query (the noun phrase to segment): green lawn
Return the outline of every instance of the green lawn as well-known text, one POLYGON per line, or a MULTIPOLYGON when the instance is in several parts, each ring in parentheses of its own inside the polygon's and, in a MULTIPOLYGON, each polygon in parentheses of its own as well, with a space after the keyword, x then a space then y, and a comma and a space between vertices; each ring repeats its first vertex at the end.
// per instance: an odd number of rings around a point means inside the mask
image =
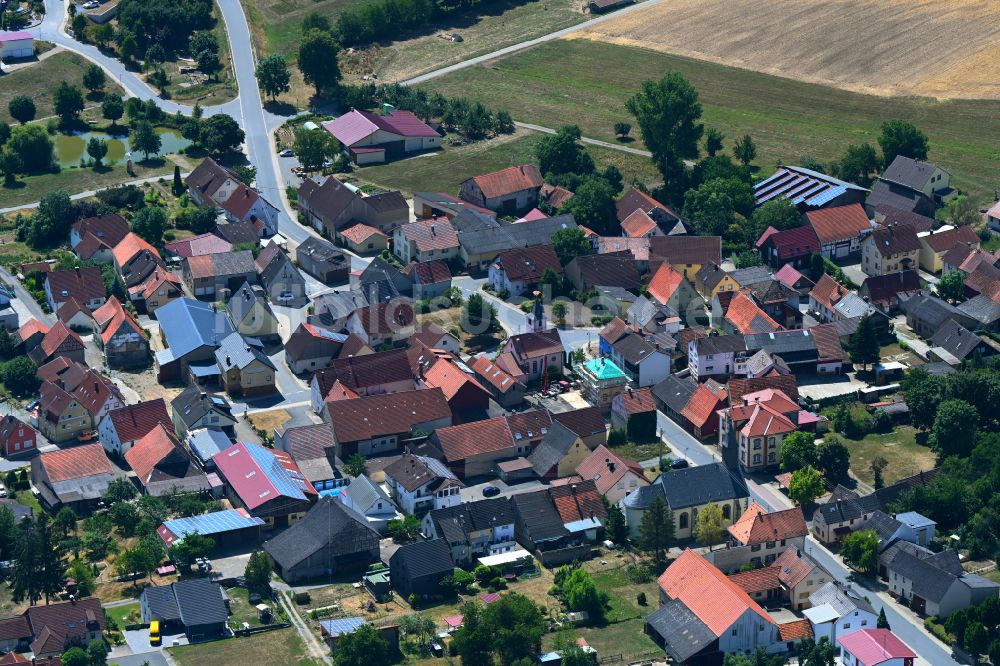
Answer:
POLYGON ((841 438, 851 452, 851 471, 863 482, 871 484, 874 480, 870 467, 871 461, 880 455, 890 462, 883 475, 886 486, 898 480, 934 468, 936 456, 930 448, 916 442, 916 429, 907 426, 898 428, 893 432, 885 434, 870 434, 860 440, 853 440, 845 437, 841 438))
POLYGON ((981 243, 981 248, 986 251, 990 252, 994 252, 998 249, 1000 249, 1000 235, 996 234, 991 234, 990 238, 986 241, 981 243))
POLYGON ((179 666, 203 666, 207 664, 216 666, 317 666, 321 663, 307 656, 305 646, 294 627, 285 629, 265 632, 248 637, 237 637, 193 645, 169 648, 170 654, 179 666))
MULTIPOLYGON (((58 173, 23 177, 19 177, 16 185, 9 188, 0 184, 0 201, 5 208, 38 201, 45 195, 58 190, 63 190, 71 194, 96 190, 138 179, 159 176, 168 178, 173 174, 174 162, 170 159, 176 156, 171 155, 164 159, 152 159, 148 164, 134 164, 135 176, 128 175, 124 164, 99 170, 78 167, 64 168, 58 173)), ((0 256, 6 253, 0 244, 0 256)))
POLYGON ((130 624, 133 620, 128 617, 134 613, 138 615, 140 607, 140 603, 134 603, 111 607, 106 609, 106 614, 117 623, 120 628, 124 627, 126 624, 130 624))
POLYGON ((849 143, 876 142, 881 122, 895 118, 910 120, 927 132, 931 143, 930 158, 954 174, 953 185, 976 196, 983 204, 992 196, 1000 166, 1000 123, 996 122, 996 101, 964 100, 941 101, 924 98, 886 98, 863 95, 648 50, 579 39, 554 41, 478 66, 463 69, 423 84, 426 88, 449 95, 470 97, 496 107, 506 107, 516 119, 554 128, 570 122, 580 125, 585 136, 612 141, 615 121, 635 122, 624 107, 624 101, 637 91, 644 80, 657 80, 670 70, 682 73, 698 88, 703 108, 703 122, 725 133, 727 151, 736 137, 749 132, 758 146, 758 164, 766 175, 777 162, 794 162, 810 157, 826 162, 838 158, 849 143))
MULTIPOLYGON (((54 115, 51 97, 59 84, 64 81, 82 88, 82 75, 90 63, 80 56, 69 52, 61 52, 39 62, 0 77, 0 121, 16 124, 9 113, 8 104, 12 98, 19 95, 27 95, 33 99, 36 109, 36 120, 54 115)), ((123 92, 119 86, 109 79, 105 91, 123 92)), ((89 107, 99 107, 99 100, 85 99, 85 104, 89 107)))
MULTIPOLYGON (((441 151, 383 165, 366 167, 357 170, 355 174, 358 179, 405 192, 424 191, 436 191, 457 192, 461 181, 472 175, 494 171, 518 164, 534 162, 533 145, 543 135, 527 130, 519 130, 514 134, 457 147, 447 146, 441 151)), ((586 146, 600 170, 609 164, 615 164, 622 172, 626 184, 636 180, 654 183, 657 175, 647 158, 597 146, 586 146)))
POLYGON ((44 513, 39 502, 29 488, 25 490, 20 490, 15 492, 14 499, 17 503, 33 508, 38 515, 44 513))

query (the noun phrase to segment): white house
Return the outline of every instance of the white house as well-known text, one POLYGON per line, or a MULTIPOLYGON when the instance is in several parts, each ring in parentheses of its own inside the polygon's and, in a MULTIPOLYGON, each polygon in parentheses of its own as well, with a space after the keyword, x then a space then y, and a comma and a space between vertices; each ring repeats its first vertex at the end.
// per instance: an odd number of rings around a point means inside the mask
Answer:
POLYGON ((830 581, 809 596, 810 607, 802 611, 812 626, 816 642, 825 637, 835 644, 838 638, 846 636, 859 630, 876 627, 878 615, 869 603, 863 599, 840 589, 835 582, 830 581))
POLYGON ((406 453, 385 469, 385 481, 389 488, 392 497, 402 512, 409 515, 423 515, 427 511, 461 505, 461 489, 463 485, 451 471, 441 462, 433 458, 406 453))
POLYGON ((613 362, 624 371, 634 385, 641 388, 655 385, 662 381, 670 374, 671 366, 671 355, 651 338, 645 338, 637 334, 631 334, 613 344, 611 356, 613 362))
POLYGON ((381 533, 385 531, 389 521, 397 518, 398 514, 397 508, 383 489, 366 476, 361 476, 353 480, 338 496, 342 503, 366 518, 369 526, 381 533))
POLYGON ((0 32, 0 59, 7 60, 7 59, 28 58, 34 56, 33 38, 30 32, 26 31, 19 31, 15 32, 0 32))
POLYGON ((719 335, 700 338, 690 341, 688 345, 688 365, 692 377, 697 381, 710 377, 728 377, 734 375, 746 375, 746 363, 748 355, 744 335, 719 335))
POLYGON ((261 236, 272 236, 278 231, 278 209, 258 193, 241 182, 233 173, 210 158, 206 158, 187 178, 188 189, 193 200, 200 206, 213 206, 219 208, 230 223, 241 222, 251 222, 260 225, 261 236))

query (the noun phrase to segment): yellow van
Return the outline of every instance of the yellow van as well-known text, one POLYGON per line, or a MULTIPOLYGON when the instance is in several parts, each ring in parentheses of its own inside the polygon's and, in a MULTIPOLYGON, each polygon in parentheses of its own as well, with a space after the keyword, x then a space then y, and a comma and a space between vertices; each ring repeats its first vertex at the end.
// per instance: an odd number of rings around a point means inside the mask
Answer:
POLYGON ((149 641, 151 646, 158 646, 161 644, 162 638, 160 634, 160 623, 156 619, 150 622, 149 633, 149 641))

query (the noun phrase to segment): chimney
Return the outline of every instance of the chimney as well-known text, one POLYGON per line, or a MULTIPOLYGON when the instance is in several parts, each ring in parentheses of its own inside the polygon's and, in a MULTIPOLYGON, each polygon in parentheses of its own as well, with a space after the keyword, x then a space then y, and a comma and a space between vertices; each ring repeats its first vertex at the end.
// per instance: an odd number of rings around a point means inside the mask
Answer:
POLYGON ((231 358, 228 354, 225 359, 227 365, 231 365, 231 358))

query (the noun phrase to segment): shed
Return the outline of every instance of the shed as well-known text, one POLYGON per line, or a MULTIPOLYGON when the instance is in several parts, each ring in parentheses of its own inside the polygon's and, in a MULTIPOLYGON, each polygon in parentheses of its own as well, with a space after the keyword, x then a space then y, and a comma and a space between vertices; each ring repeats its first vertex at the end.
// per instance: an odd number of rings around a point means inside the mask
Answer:
POLYGON ((17 31, 15 32, 0 32, 0 59, 28 58, 34 56, 33 37, 29 31, 17 31))

